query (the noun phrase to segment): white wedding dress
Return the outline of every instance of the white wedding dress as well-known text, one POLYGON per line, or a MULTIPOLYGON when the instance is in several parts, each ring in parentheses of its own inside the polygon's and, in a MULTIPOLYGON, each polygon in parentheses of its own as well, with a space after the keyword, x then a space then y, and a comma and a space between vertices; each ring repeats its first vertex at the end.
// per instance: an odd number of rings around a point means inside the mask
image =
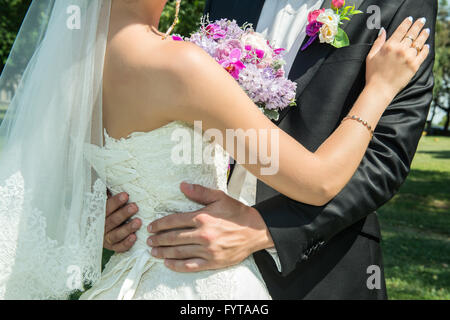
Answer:
POLYGON ((82 295, 81 299, 143 299, 147 300, 178 299, 221 299, 243 299, 248 300, 271 299, 265 284, 252 256, 238 265, 221 270, 191 273, 177 273, 165 267, 162 260, 152 257, 146 241, 149 236, 145 226, 157 219, 175 212, 188 212, 198 210, 201 206, 187 199, 181 192, 179 188, 180 183, 184 181, 226 191, 227 187, 227 173, 229 157, 221 146, 205 141, 201 142, 204 150, 209 147, 213 161, 209 164, 177 164, 173 159, 173 153, 180 144, 174 137, 177 130, 184 130, 192 140, 202 141, 201 135, 190 126, 181 122, 173 122, 163 127, 147 133, 134 133, 126 139, 116 140, 105 134, 105 144, 103 148, 89 145, 92 164, 94 168, 102 167, 106 161, 106 173, 100 175, 113 194, 128 192, 131 202, 135 202, 140 209, 136 217, 142 219, 143 227, 137 233, 137 240, 133 248, 128 252, 114 255, 105 268, 99 281, 89 290, 82 295))

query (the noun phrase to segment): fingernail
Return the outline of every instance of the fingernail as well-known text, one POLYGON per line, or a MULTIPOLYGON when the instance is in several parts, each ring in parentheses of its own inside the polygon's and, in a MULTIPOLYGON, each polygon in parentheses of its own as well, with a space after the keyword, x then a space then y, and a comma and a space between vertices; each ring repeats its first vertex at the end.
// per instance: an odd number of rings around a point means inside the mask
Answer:
POLYGON ((385 30, 384 27, 382 27, 379 32, 378 37, 382 35, 383 34, 385 30))
POLYGON ((147 229, 149 230, 147 231, 151 233, 152 231, 152 225, 150 224, 147 229))
POLYGON ((121 194, 119 197, 119 199, 121 202, 125 202, 126 200, 126 195, 125 194, 121 194))
POLYGON ((139 228, 139 222, 138 221, 134 221, 132 224, 133 229, 135 229, 139 228))
POLYGON ((428 34, 430 34, 431 31, 428 27, 426 30, 425 28, 425 32, 428 34))
POLYGON ((133 243, 135 241, 135 237, 130 237, 129 240, 130 243, 133 243))
POLYGON ((158 249, 154 248, 151 250, 151 255, 155 257, 158 255, 158 249))
POLYGON ((188 190, 192 191, 193 189, 193 185, 187 182, 183 182, 186 186, 188 190))
POLYGON ((410 20, 410 22, 413 22, 413 18, 414 17, 410 16, 406 19, 410 20))
POLYGON ((153 242, 151 238, 149 238, 147 242, 149 246, 152 246, 153 244, 153 242))
POLYGON ((127 210, 128 212, 128 213, 132 214, 136 212, 136 207, 134 205, 130 205, 127 210))
POLYGON ((428 47, 426 48, 430 49, 430 45, 428 44, 426 44, 425 47, 428 47))
POLYGON ((418 20, 424 24, 426 23, 427 19, 424 17, 423 17, 418 20))

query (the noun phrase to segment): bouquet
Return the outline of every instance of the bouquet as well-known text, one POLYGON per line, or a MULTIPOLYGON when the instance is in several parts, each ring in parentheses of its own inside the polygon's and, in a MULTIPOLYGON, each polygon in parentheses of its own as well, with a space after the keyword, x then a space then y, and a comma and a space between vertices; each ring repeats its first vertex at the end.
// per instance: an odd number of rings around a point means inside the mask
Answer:
POLYGON ((188 38, 183 38, 179 36, 173 36, 173 40, 191 42, 201 47, 221 65, 239 84, 252 100, 270 120, 279 120, 279 112, 287 107, 296 105, 295 99, 297 84, 287 79, 285 75, 283 55, 284 49, 280 48, 275 49, 260 33, 255 32, 248 23, 241 27, 234 21, 223 19, 210 23, 207 18, 203 18, 200 29, 188 38))

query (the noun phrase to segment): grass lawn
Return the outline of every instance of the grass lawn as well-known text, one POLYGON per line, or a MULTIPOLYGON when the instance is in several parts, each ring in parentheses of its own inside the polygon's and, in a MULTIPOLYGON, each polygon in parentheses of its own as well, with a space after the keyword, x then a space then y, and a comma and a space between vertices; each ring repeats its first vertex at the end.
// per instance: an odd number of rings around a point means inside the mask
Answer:
POLYGON ((383 207, 379 212, 383 233, 382 249, 383 248, 389 299, 450 299, 450 151, 450 137, 423 137, 412 166, 411 174, 396 197, 383 207))

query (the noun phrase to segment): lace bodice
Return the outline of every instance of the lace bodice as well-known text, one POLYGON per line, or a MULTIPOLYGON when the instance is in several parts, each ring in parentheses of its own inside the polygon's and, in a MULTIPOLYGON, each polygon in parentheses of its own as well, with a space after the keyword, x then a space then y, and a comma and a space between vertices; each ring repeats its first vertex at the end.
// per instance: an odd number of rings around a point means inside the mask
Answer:
POLYGON ((136 203, 140 208, 138 216, 146 222, 150 222, 162 216, 172 212, 185 212, 199 210, 200 206, 186 198, 179 188, 182 181, 203 185, 210 188, 226 191, 227 185, 227 174, 229 158, 221 146, 213 144, 209 141, 202 140, 202 134, 194 131, 193 127, 181 122, 173 122, 152 132, 142 133, 133 133, 129 137, 118 140, 111 138, 105 130, 105 143, 104 148, 92 147, 98 150, 93 153, 95 158, 91 160, 94 167, 100 167, 100 162, 106 161, 106 167, 105 174, 101 177, 113 194, 128 192, 131 202, 136 203), (211 151, 212 164, 194 163, 194 155, 195 142, 201 144, 202 151, 207 149, 211 151), (184 152, 190 152, 192 156, 184 159, 190 159, 180 164, 184 152), (181 142, 180 137, 184 137, 186 139, 181 142))

